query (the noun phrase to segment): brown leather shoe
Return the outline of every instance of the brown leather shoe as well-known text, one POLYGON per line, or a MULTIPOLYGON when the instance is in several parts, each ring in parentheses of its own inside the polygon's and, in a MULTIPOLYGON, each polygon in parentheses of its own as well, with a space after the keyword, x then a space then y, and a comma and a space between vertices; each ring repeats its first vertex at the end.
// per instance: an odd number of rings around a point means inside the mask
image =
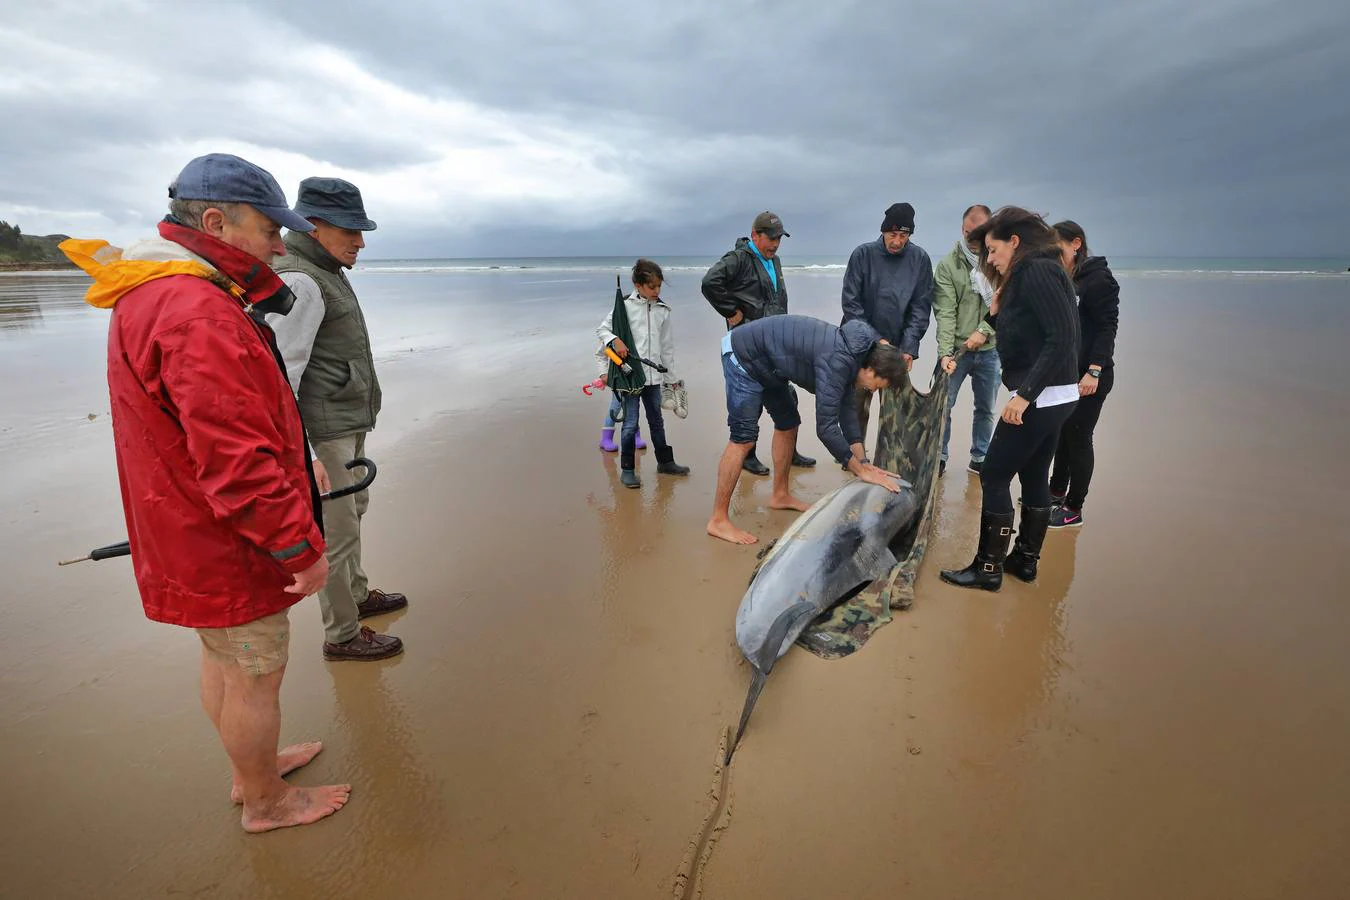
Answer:
POLYGON ((405 608, 408 604, 406 596, 400 593, 388 593, 375 589, 371 589, 366 600, 358 602, 358 618, 361 619, 394 611, 405 608))
POLYGON ((325 642, 323 646, 323 656, 325 660, 335 661, 354 660, 376 660, 389 658, 402 653, 404 648, 401 639, 390 635, 379 634, 368 627, 362 626, 358 635, 350 641, 340 644, 336 644, 325 642))

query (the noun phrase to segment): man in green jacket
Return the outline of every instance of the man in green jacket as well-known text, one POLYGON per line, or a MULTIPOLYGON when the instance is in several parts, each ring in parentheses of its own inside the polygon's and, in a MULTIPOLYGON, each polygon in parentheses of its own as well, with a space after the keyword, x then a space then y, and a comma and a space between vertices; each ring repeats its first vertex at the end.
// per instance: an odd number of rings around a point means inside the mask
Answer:
POLYGON ((988 206, 975 205, 966 210, 962 218, 962 238, 936 266, 933 310, 938 326, 938 350, 943 366, 951 375, 940 468, 945 473, 951 432, 951 414, 962 383, 969 376, 973 384, 974 406, 969 471, 979 475, 995 428, 997 394, 1001 377, 1001 367, 995 347, 994 331, 984 320, 994 291, 977 267, 980 248, 968 246, 967 239, 971 232, 990 218, 991 212, 988 206), (967 352, 958 360, 954 360, 959 341, 967 352))
MULTIPOLYGON (((269 315, 316 459, 314 469, 322 490, 343 488, 353 483, 358 474, 344 468, 348 461, 364 455, 366 434, 373 429, 382 399, 363 313, 343 269, 351 269, 365 244, 363 234, 377 227, 366 215, 358 188, 345 180, 319 177, 302 180, 294 211, 316 227, 310 234, 289 231, 284 240, 287 255, 275 259, 272 266, 296 295, 288 315, 269 315)), ((330 577, 319 597, 325 632, 323 655, 326 660, 378 660, 402 653, 402 640, 360 625, 360 619, 406 607, 405 595, 370 589, 361 562, 360 525, 369 503, 368 490, 325 503, 324 516, 330 577)))

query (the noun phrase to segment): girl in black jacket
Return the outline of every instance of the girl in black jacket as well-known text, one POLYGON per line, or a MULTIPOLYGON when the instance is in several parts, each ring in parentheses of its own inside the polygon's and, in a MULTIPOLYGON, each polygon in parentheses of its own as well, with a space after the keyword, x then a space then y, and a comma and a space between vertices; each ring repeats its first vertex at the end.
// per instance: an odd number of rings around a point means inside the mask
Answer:
POLYGON ((1027 582, 1035 580, 1037 563, 1051 513, 1049 473, 1062 425, 1072 413, 1078 398, 1079 323, 1072 286, 1060 263, 1056 232, 1038 215, 1016 207, 1005 207, 969 235, 982 246, 981 265, 998 289, 987 320, 996 330, 1004 386, 1013 392, 997 426, 980 474, 983 496, 979 547, 973 562, 964 569, 941 571, 942 579, 957 586, 999 591, 1004 570, 1027 582), (1014 474, 1020 479, 1023 501, 1022 517, 1016 545, 1009 556, 1014 514, 1010 485, 1014 474))
POLYGON ((1077 223, 1067 220, 1055 225, 1063 265, 1072 275, 1077 296, 1081 335, 1081 346, 1078 361, 1080 399, 1074 412, 1064 425, 1055 457, 1051 485, 1052 500, 1055 504, 1049 527, 1053 529, 1079 526, 1083 523, 1082 511, 1094 469, 1093 433, 1106 397, 1114 383, 1113 354, 1118 325, 1119 287, 1103 257, 1092 256, 1087 245, 1085 232, 1077 223))

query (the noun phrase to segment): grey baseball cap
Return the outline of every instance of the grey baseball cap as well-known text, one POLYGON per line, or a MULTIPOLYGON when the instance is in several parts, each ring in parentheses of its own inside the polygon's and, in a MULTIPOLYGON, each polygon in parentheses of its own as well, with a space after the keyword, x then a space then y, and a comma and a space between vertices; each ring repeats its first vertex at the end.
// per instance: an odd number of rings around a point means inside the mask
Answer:
POLYGON ((195 158, 188 163, 169 187, 169 195, 171 199, 242 203, 253 207, 276 224, 296 231, 311 232, 315 227, 289 208, 284 192, 274 177, 266 170, 237 156, 215 153, 195 158))
POLYGON ((772 238, 791 236, 784 229, 783 223, 780 217, 771 211, 764 211, 755 217, 751 231, 765 234, 772 238))
POLYGON ((366 216, 360 191, 356 186, 344 180, 331 177, 311 177, 301 181, 294 213, 306 218, 318 218, 339 228, 360 231, 373 231, 378 226, 366 216))

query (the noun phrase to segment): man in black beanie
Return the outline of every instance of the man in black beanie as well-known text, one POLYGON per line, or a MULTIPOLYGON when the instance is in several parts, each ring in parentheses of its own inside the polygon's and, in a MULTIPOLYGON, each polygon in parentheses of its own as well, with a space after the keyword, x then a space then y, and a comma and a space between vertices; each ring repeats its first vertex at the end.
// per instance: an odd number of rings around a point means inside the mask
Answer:
MULTIPOLYGON (((888 342, 898 347, 910 365, 918 355, 920 342, 928 327, 934 289, 933 267, 926 251, 909 240, 915 229, 915 211, 910 203, 895 203, 886 210, 878 239, 859 245, 851 254, 844 278, 842 292, 843 323, 857 318, 866 321, 888 342)), ((865 443, 872 393, 860 388, 855 394, 860 426, 865 443)))

